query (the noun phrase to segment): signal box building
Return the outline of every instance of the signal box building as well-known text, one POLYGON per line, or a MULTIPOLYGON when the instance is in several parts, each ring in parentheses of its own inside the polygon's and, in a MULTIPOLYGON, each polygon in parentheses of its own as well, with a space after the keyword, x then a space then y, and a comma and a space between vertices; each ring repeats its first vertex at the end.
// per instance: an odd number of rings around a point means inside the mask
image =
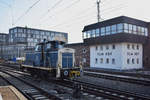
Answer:
POLYGON ((112 19, 93 24, 85 26, 83 30, 83 34, 84 44, 88 45, 90 49, 90 67, 102 68, 115 69, 120 69, 118 70, 127 69, 139 69, 143 67, 145 64, 145 66, 149 66, 150 52, 149 54, 150 46, 149 37, 150 37, 148 33, 149 24, 150 23, 139 20, 123 16, 121 16, 112 19))

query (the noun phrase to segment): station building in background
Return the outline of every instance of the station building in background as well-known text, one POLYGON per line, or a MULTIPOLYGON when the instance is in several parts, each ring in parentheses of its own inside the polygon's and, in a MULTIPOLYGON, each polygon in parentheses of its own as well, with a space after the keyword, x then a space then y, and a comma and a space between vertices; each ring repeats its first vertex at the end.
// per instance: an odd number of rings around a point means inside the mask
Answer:
POLYGON ((9 30, 9 42, 12 43, 26 43, 26 46, 29 48, 34 48, 36 44, 43 41, 44 39, 49 40, 60 40, 65 42, 66 44, 68 41, 68 34, 63 32, 59 32, 55 31, 47 30, 38 29, 25 27, 15 27, 10 29, 9 30))
POLYGON ((1 53, 0 57, 6 59, 12 59, 21 57, 25 57, 25 52, 26 50, 30 50, 30 52, 34 51, 34 49, 37 43, 42 42, 44 39, 49 40, 60 40, 65 42, 66 44, 68 41, 68 33, 62 32, 53 31, 49 30, 45 30, 32 28, 24 27, 15 27, 10 29, 9 30, 9 34, 7 36, 7 40, 9 41, 4 42, 0 47, 1 53))
MULTIPOLYGON (((85 45, 89 50, 89 56, 85 59, 89 59, 90 63, 89 66, 85 66, 88 67, 98 68, 117 69, 121 70, 128 69, 139 69, 141 68, 150 66, 150 41, 149 28, 150 30, 149 22, 147 22, 124 16, 119 16, 121 17, 118 17, 107 20, 89 25, 86 25, 83 30, 83 48, 85 48, 85 45)), ((82 56, 85 55, 83 52, 82 56)), ((77 47, 75 48, 78 48, 78 44, 77 47)), ((75 52, 78 53, 80 52, 75 52)))
POLYGON ((8 34, 6 33, 0 33, 0 43, 4 43, 8 42, 8 34))

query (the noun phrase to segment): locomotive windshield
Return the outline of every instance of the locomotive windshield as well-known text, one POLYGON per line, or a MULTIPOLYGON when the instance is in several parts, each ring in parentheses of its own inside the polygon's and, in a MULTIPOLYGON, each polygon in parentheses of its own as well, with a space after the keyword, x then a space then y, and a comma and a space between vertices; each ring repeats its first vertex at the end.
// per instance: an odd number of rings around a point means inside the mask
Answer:
POLYGON ((51 49, 51 43, 47 43, 46 46, 47 51, 49 49, 51 49))
POLYGON ((39 43, 37 46, 36 44, 35 51, 41 51, 41 47, 42 47, 39 43))

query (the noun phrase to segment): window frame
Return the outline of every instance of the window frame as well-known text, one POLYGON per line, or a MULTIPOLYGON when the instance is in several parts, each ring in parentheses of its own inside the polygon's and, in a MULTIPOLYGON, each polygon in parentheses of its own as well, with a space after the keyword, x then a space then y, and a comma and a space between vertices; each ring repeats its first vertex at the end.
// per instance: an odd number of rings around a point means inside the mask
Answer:
POLYGON ((111 26, 111 34, 116 34, 117 32, 117 25, 115 24, 111 26))
POLYGON ((112 64, 116 64, 115 59, 116 58, 112 58, 112 64))
POLYGON ((106 58, 106 64, 109 64, 109 58, 106 58))
POLYGON ((103 64, 103 58, 100 58, 100 63, 103 64))
POLYGON ((105 36, 106 35, 106 31, 105 27, 101 27, 101 36, 105 36))
POLYGON ((117 26, 117 33, 122 33, 124 28, 124 27, 123 23, 118 23, 117 26), (121 26, 121 27, 120 28, 120 26, 121 26))
POLYGON ((131 59, 127 58, 127 64, 130 64, 130 60, 131 59))
POLYGON ((95 58, 95 64, 98 64, 98 60, 99 59, 95 58))
POLYGON ((129 33, 129 24, 128 23, 124 23, 123 25, 123 29, 125 33, 129 33))
POLYGON ((116 47, 115 44, 113 44, 112 47, 113 51, 116 47))
POLYGON ((106 26, 106 27, 105 31, 106 29, 105 35, 110 35, 111 33, 111 26, 106 26))

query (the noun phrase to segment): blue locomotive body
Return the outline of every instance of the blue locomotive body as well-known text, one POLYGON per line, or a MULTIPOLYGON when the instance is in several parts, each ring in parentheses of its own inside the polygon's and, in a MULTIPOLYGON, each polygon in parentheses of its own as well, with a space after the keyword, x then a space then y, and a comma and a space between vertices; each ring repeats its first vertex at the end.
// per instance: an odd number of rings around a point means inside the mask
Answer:
POLYGON ((26 54, 26 58, 24 66, 23 64, 22 67, 23 69, 27 69, 31 74, 39 74, 37 73, 38 71, 41 75, 42 72, 44 76, 46 73, 47 77, 48 75, 53 76, 60 78, 65 77, 65 78, 77 76, 80 76, 80 68, 74 66, 75 60, 74 53, 75 53, 74 49, 69 48, 65 48, 63 47, 64 43, 59 41, 47 41, 49 42, 44 42, 37 44, 36 48, 34 52, 27 52, 26 54), (28 66, 26 65, 30 65, 30 67, 28 66))

